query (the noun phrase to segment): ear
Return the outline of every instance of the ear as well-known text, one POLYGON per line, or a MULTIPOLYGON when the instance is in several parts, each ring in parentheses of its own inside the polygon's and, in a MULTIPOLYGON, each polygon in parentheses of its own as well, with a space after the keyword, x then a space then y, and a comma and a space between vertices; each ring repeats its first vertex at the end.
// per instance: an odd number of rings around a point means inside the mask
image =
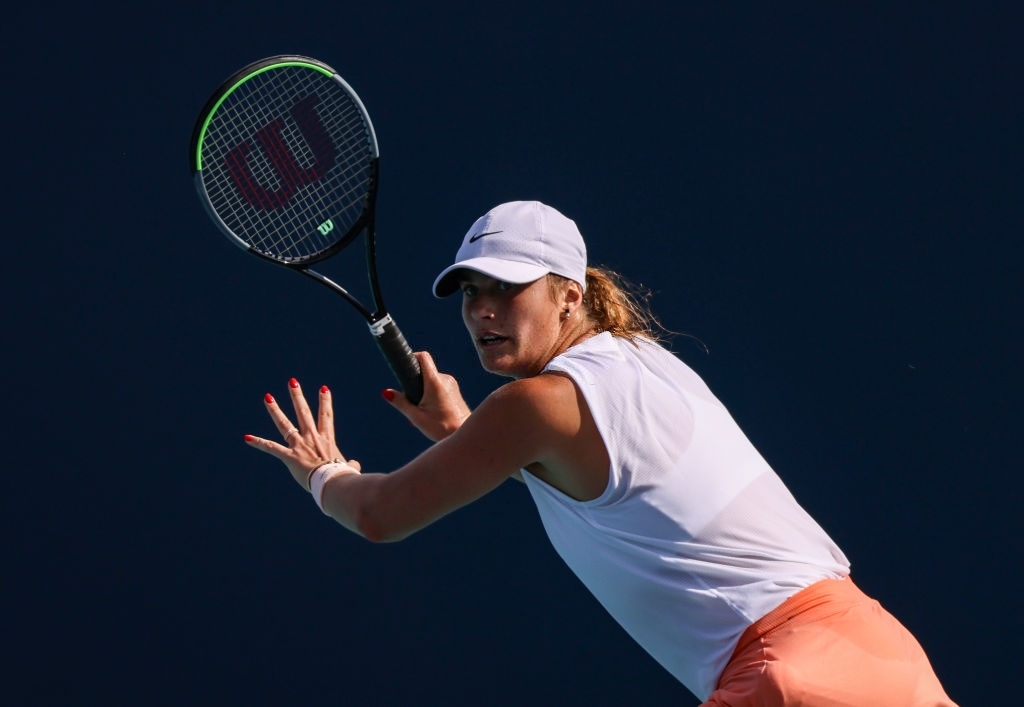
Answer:
POLYGON ((562 297, 562 303, 565 307, 574 308, 580 305, 583 299, 583 290, 579 283, 572 280, 566 280, 567 284, 562 297))

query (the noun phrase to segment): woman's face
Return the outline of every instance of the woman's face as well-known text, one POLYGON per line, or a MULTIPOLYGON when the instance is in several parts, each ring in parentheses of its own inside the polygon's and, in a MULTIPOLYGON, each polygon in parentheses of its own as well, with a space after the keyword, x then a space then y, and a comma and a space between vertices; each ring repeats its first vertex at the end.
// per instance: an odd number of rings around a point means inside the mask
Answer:
POLYGON ((474 343, 483 368, 492 373, 514 378, 523 378, 538 374, 549 361, 566 347, 561 315, 567 305, 554 297, 547 278, 543 277, 531 283, 519 285, 503 282, 474 271, 464 270, 460 275, 463 321, 474 343))

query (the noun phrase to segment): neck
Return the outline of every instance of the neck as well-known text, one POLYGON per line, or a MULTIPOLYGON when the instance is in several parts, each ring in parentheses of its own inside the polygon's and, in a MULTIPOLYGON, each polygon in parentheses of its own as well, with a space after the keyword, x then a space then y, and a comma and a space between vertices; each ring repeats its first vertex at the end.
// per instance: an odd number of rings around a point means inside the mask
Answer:
POLYGON ((563 332, 561 339, 560 344, 556 350, 555 356, 559 355, 575 345, 579 344, 595 335, 596 332, 594 323, 584 316, 580 316, 571 318, 564 323, 563 332))

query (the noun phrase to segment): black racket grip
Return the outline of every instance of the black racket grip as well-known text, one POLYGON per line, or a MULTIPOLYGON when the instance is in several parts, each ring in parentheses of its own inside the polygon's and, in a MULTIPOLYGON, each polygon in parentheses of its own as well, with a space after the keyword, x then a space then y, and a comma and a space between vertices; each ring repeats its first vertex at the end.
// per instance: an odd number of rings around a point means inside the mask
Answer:
POLYGON ((398 380, 407 399, 414 404, 418 404, 423 396, 423 381, 420 366, 403 334, 389 315, 369 325, 373 335, 390 368, 398 380))

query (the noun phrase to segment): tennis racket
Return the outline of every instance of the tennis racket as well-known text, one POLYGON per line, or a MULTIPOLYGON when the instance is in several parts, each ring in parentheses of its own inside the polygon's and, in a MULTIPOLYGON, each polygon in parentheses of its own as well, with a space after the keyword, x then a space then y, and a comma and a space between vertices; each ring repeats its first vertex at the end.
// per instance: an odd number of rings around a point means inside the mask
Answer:
POLYGON ((198 194, 210 217, 229 240, 254 256, 306 275, 340 295, 364 317, 377 344, 410 402, 418 403, 422 396, 422 377, 417 359, 384 304, 377 273, 374 226, 379 164, 378 144, 368 113, 355 92, 333 69, 318 60, 296 55, 280 55, 253 62, 226 80, 207 101, 194 127, 189 150, 190 166, 198 194), (337 283, 310 267, 336 254, 365 233, 365 262, 374 305, 368 307, 337 283))

